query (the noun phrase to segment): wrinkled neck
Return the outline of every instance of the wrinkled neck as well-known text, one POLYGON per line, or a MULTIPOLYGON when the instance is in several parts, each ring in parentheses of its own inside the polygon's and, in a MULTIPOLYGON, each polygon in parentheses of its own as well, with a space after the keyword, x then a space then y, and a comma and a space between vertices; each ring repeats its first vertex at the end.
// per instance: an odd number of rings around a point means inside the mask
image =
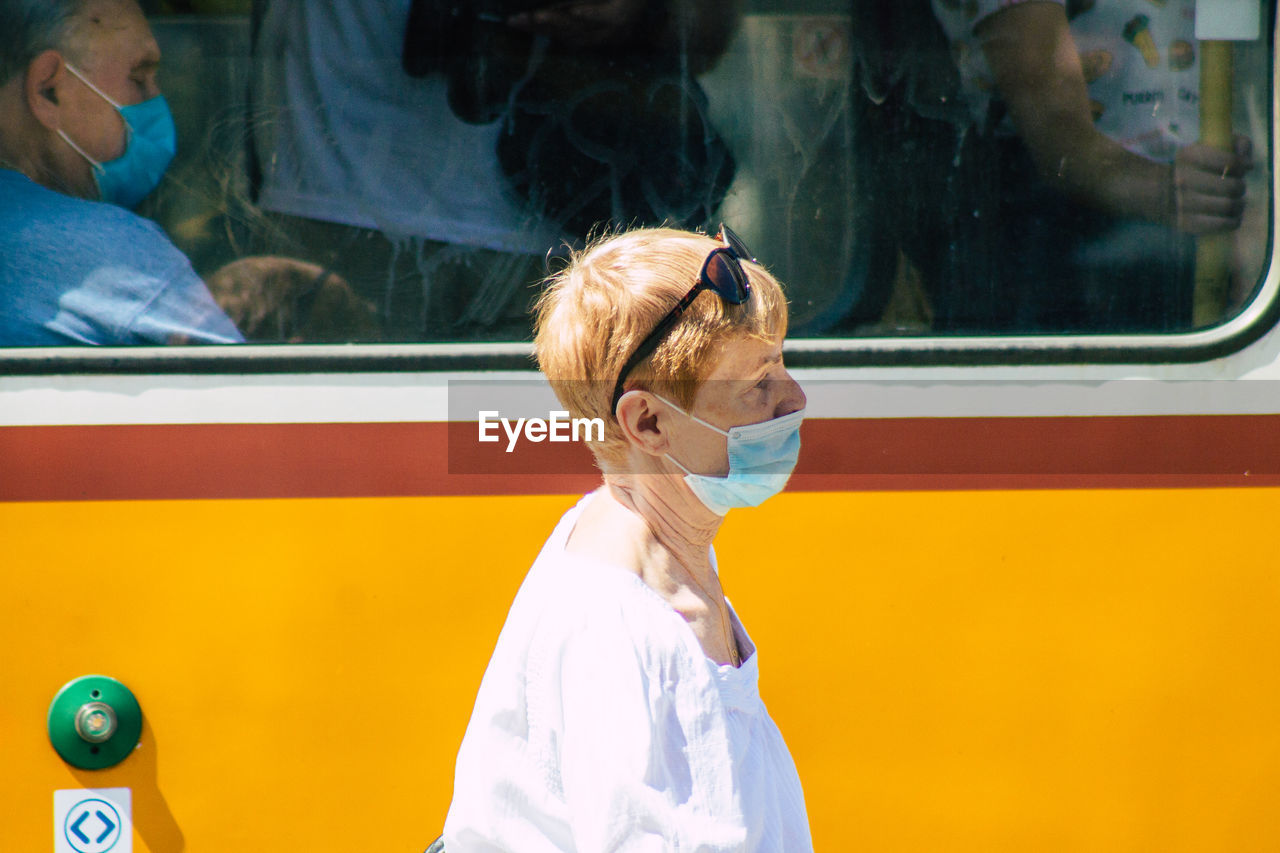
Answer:
MULTIPOLYGON (((710 561, 710 547, 723 521, 723 517, 712 512, 687 489, 679 475, 656 473, 606 475, 606 485, 613 500, 634 515, 644 525, 636 529, 637 544, 647 551, 656 546, 671 557, 679 567, 699 580, 705 580, 715 576, 710 561)), ((676 574, 675 567, 668 567, 676 574)))

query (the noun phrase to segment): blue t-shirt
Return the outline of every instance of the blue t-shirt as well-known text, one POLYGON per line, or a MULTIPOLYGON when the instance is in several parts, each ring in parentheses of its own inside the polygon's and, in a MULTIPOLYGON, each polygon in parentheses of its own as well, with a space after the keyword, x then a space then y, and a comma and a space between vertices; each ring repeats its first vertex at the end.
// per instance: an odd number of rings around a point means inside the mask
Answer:
POLYGON ((243 336, 216 303, 186 257, 155 224, 120 207, 71 197, 40 186, 19 172, 0 168, 0 346, 60 346, 80 344, 127 345, 228 343, 243 342, 243 336))

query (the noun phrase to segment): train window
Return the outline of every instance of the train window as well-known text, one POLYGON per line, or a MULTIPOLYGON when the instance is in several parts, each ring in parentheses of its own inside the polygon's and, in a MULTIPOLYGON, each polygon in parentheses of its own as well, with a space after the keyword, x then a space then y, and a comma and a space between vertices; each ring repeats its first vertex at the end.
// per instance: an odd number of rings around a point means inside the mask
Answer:
MULTIPOLYGON (((141 4, 163 55, 159 81, 177 126, 177 156, 136 213, 159 224, 208 292, 176 300, 161 271, 111 283, 112 269, 145 252, 131 239, 99 235, 93 269, 35 258, 0 271, 0 346, 225 342, 278 343, 519 342, 530 337, 529 308, 547 268, 593 232, 620 224, 731 225, 790 289, 793 337, 839 342, 957 340, 979 347, 1017 335, 1082 340, 1127 334, 1156 347, 1181 333, 1218 325, 1248 309, 1265 276, 1271 242, 1272 3, 1252 22, 1221 14, 1246 4, 1181 0, 901 0, 804 0, 598 0, 548 6, 536 0, 147 0, 141 4)), ((0 124, 2 164, 56 189, 90 197, 121 176, 110 161, 83 187, 21 169, 12 124, 0 124)), ((50 250, 36 220, 3 249, 10 258, 50 250)), ((87 175, 94 155, 83 138, 53 159, 87 175)), ((136 126, 130 147, 152 141, 136 126)))

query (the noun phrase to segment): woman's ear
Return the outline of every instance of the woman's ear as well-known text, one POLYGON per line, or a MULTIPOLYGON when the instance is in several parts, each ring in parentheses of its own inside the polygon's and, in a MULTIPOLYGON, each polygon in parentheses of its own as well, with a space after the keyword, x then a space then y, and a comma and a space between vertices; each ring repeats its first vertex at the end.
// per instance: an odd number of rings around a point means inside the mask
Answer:
POLYGON ((668 453, 669 441, 665 427, 666 413, 657 405, 658 401, 654 396, 644 391, 629 391, 620 398, 617 408, 617 419, 624 436, 630 445, 637 448, 650 455, 659 457, 668 453))
POLYGON ((58 51, 50 49, 38 54, 28 65, 24 81, 24 99, 33 116, 46 128, 52 131, 59 129, 61 122, 61 113, 58 89, 66 78, 64 61, 58 51))

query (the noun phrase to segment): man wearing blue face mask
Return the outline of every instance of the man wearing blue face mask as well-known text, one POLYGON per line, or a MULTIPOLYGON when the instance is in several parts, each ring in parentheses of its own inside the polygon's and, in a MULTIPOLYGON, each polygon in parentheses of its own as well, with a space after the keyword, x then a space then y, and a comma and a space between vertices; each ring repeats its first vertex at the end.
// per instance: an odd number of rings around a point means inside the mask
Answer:
POLYGON ((0 245, 0 346, 120 345, 240 342, 241 334, 216 303, 186 258, 157 226, 129 211, 156 187, 174 155, 177 142, 172 117, 155 81, 160 51, 136 0, 0 0, 0 245))

